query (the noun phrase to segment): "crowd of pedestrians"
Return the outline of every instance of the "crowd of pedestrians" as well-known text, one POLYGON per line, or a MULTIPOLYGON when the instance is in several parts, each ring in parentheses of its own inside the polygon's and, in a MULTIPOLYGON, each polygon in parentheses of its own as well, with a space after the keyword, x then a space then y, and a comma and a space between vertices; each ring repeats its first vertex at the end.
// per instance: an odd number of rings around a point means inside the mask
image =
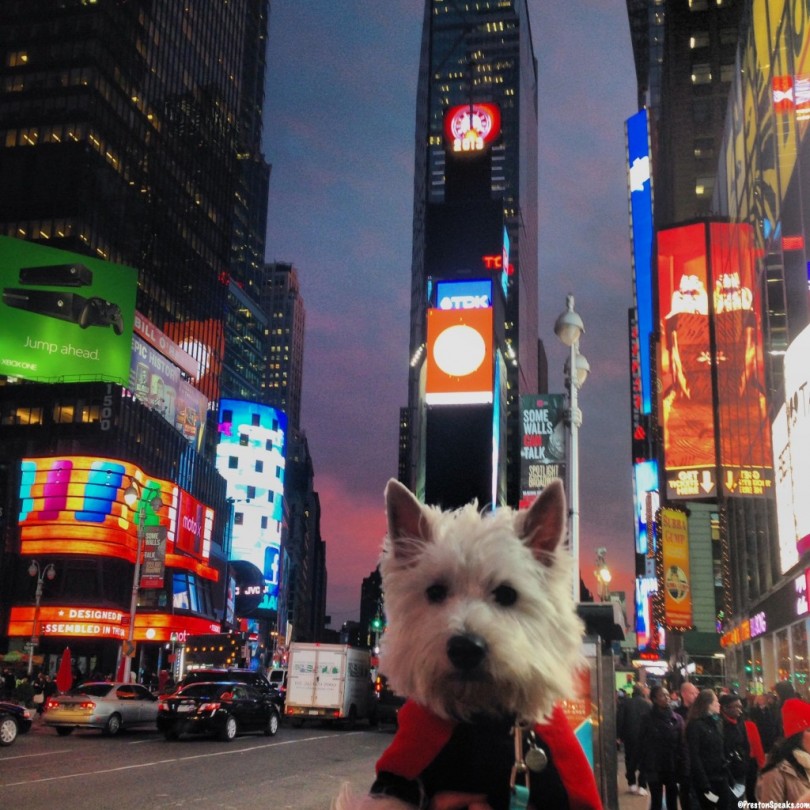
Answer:
POLYGON ((787 803, 810 802, 810 703, 799 697, 790 682, 779 682, 771 694, 743 696, 732 692, 718 693, 711 689, 699 689, 694 683, 684 682, 677 693, 671 693, 661 684, 648 689, 644 684, 635 684, 631 697, 620 697, 617 709, 617 735, 624 748, 627 784, 631 793, 649 797, 649 810, 660 810, 665 804, 669 810, 732 810, 745 801, 787 803))

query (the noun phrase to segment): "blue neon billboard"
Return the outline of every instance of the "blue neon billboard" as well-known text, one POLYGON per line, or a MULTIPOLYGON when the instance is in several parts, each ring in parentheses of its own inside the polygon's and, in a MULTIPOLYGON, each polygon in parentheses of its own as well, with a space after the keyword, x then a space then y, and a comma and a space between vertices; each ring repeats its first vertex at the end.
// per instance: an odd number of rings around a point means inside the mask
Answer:
POLYGON ((227 481, 227 495, 234 500, 234 522, 232 536, 231 559, 251 562, 263 573, 266 587, 264 597, 258 608, 276 610, 278 605, 280 552, 283 516, 284 479, 287 429, 287 417, 284 412, 269 406, 249 401, 221 399, 219 415, 219 442, 217 447, 216 468, 227 481))
POLYGON ((638 321, 642 392, 642 413, 647 414, 651 413, 651 382, 650 337, 653 332, 652 252, 653 234, 652 182, 647 111, 643 110, 626 120, 626 137, 628 161, 628 186, 630 201, 632 251, 634 277, 634 295, 638 321))

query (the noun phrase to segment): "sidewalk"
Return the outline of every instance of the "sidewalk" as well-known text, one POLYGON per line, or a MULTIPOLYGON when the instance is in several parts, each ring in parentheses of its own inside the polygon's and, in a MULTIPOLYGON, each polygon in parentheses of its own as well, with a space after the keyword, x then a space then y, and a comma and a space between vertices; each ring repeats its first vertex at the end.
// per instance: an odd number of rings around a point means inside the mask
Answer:
POLYGON ((629 787, 626 780, 625 773, 625 767, 623 751, 619 751, 617 757, 618 761, 617 770, 617 792, 618 796, 619 810, 648 810, 650 803, 649 796, 643 796, 629 793, 629 787))

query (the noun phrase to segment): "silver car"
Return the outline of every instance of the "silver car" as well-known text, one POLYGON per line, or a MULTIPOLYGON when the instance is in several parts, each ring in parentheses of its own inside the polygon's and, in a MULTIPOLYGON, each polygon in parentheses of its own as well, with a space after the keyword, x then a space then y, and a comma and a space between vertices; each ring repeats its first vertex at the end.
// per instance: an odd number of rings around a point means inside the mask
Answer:
POLYGON ((142 685, 116 682, 87 682, 62 695, 57 695, 48 699, 43 717, 45 725, 54 727, 59 735, 67 735, 77 728, 99 729, 106 735, 115 735, 123 728, 148 726, 155 730, 158 707, 158 699, 142 685))

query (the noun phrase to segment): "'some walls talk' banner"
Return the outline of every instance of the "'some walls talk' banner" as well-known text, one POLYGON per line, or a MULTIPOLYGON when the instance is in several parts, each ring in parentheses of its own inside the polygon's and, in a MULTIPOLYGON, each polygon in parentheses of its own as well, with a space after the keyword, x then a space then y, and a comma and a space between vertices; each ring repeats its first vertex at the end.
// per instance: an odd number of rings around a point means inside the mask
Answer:
POLYGON ((132 268, 8 237, 0 237, 0 354, 0 374, 38 380, 69 380, 73 378, 114 380, 128 384, 137 279, 137 271, 132 268))

